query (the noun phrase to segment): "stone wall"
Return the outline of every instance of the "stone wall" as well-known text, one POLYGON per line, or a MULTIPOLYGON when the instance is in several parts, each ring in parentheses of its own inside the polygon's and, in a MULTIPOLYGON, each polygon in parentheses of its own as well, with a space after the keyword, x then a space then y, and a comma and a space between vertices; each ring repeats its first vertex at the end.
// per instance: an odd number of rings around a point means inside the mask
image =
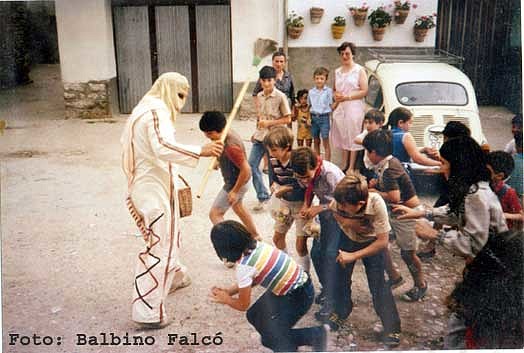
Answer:
POLYGON ((64 83, 64 96, 66 111, 66 118, 99 119, 104 119, 111 118, 113 109, 113 97, 115 92, 113 80, 90 81, 85 83, 64 83))

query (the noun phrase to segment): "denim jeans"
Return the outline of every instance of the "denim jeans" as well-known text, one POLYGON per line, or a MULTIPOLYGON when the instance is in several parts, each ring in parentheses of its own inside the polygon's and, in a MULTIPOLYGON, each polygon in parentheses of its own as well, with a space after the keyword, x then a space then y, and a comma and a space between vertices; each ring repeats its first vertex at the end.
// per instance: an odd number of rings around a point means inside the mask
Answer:
POLYGON ((299 346, 311 346, 318 343, 322 333, 322 326, 294 329, 292 328, 309 309, 312 304, 314 296, 314 289, 310 279, 308 281, 301 287, 283 296, 278 296, 268 290, 251 306, 247 312, 247 318, 250 324, 254 326, 261 336, 261 341, 263 345, 277 352, 289 352, 296 351, 299 346))
POLYGON ((328 293, 335 290, 335 282, 336 280, 335 273, 338 266, 336 262, 336 258, 338 254, 339 242, 342 236, 342 231, 330 211, 324 211, 319 214, 320 224, 320 236, 314 239, 311 251, 311 259, 320 282, 326 294, 328 301, 326 304, 331 304, 328 298, 333 298, 328 293))
MULTIPOLYGON (((400 332, 400 320, 395 302, 390 287, 385 283, 384 272, 384 252, 382 251, 374 255, 366 257, 362 259, 365 269, 369 288, 372 296, 373 306, 383 325, 385 334, 400 332)), ((347 318, 351 313, 353 304, 351 298, 351 278, 355 263, 349 263, 344 266, 337 264, 336 272, 335 291, 333 292, 334 312, 342 319, 347 318)), ((372 242, 362 243, 355 242, 344 235, 340 241, 340 249, 344 251, 351 252, 357 251, 370 245, 372 242)))
POLYGON ((270 196, 268 191, 264 183, 262 173, 259 168, 260 163, 264 155, 268 155, 267 151, 265 147, 262 142, 254 141, 252 147, 248 161, 251 169, 252 177, 253 184, 259 201, 263 201, 268 200, 270 196))

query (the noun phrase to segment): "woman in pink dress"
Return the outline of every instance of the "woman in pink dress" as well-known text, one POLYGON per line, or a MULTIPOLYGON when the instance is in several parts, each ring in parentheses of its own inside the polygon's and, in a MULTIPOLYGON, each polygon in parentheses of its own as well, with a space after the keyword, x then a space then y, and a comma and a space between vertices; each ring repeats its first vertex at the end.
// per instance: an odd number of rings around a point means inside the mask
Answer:
POLYGON ((356 47, 353 43, 347 42, 343 42, 337 49, 341 59, 341 66, 335 70, 335 82, 334 91, 335 107, 333 112, 332 123, 330 134, 331 142, 334 147, 343 150, 342 162, 345 163, 344 172, 355 169, 355 162, 359 151, 363 149, 362 146, 354 143, 356 136, 361 133, 365 111, 365 107, 363 99, 367 94, 368 90, 367 76, 364 68, 353 61, 353 57, 355 54, 356 47))

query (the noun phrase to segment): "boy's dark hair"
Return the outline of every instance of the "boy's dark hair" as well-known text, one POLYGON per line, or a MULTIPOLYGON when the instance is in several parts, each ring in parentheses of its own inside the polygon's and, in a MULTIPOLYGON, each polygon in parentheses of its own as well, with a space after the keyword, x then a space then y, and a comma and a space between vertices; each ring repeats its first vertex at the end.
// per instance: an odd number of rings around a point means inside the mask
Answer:
POLYGON ((388 125, 392 128, 397 127, 399 122, 402 121, 407 121, 413 117, 413 113, 408 109, 403 107, 399 107, 392 110, 388 118, 388 125))
POLYGON ((285 58, 283 59, 287 59, 286 54, 281 50, 277 50, 279 51, 274 52, 272 56, 272 60, 273 59, 278 56, 281 56, 285 58))
POLYGON ((369 120, 373 121, 377 124, 383 124, 385 120, 385 117, 383 112, 379 110, 375 109, 370 109, 366 114, 365 113, 364 120, 369 120))
POLYGON ((218 132, 222 132, 226 125, 226 119, 225 115, 221 112, 217 111, 206 111, 202 116, 199 123, 199 127, 201 131, 206 132, 214 131, 218 132))
POLYGON ((263 67, 262 67, 260 71, 259 72, 259 78, 261 79, 265 79, 276 78, 276 70, 271 66, 267 66, 267 65, 263 67))
POLYGON ((367 201, 369 193, 368 192, 368 186, 366 181, 364 177, 357 172, 349 172, 337 185, 334 192, 334 197, 337 202, 341 204, 349 204, 354 205, 361 201, 367 201))
POLYGON ((516 125, 522 128, 523 121, 523 117, 521 113, 517 114, 512 118, 511 124, 513 125, 516 125))
POLYGON ((491 166, 495 173, 500 173, 501 171, 504 175, 504 179, 510 176, 513 171, 514 167, 514 161, 512 157, 509 153, 502 151, 496 151, 490 152, 487 156, 487 163, 491 166))
POLYGON ((266 135, 263 142, 267 148, 281 148, 283 149, 288 148, 291 150, 294 138, 293 134, 291 130, 285 126, 277 126, 271 129, 266 135))
POLYGON ((321 75, 326 77, 326 79, 328 78, 329 70, 327 68, 323 67, 317 67, 314 71, 313 76, 316 76, 321 75))
POLYGON ((349 47, 353 56, 357 55, 356 50, 356 46, 354 43, 350 42, 343 42, 337 49, 338 54, 341 54, 345 49, 349 47))
POLYGON ((374 152, 380 156, 386 157, 392 154, 393 150, 392 134, 390 130, 379 129, 374 131, 373 131, 366 135, 363 141, 363 145, 368 152, 376 151, 374 152))
POLYGON ((241 223, 232 220, 228 220, 214 225, 211 231, 211 238, 216 254, 221 260, 225 259, 229 262, 236 262, 245 252, 256 248, 256 241, 252 239, 250 234, 247 230, 241 223))
POLYGON ((446 125, 442 133, 445 137, 449 139, 464 136, 470 136, 471 132, 469 128, 464 124, 460 122, 456 121, 449 121, 446 125))
POLYGON ((306 89, 302 89, 298 91, 296 97, 297 101, 304 95, 308 94, 308 90, 306 89))
POLYGON ((311 148, 307 147, 299 147, 291 152, 291 156, 290 160, 291 166, 294 172, 300 175, 305 175, 308 171, 317 168, 317 156, 315 152, 311 148))

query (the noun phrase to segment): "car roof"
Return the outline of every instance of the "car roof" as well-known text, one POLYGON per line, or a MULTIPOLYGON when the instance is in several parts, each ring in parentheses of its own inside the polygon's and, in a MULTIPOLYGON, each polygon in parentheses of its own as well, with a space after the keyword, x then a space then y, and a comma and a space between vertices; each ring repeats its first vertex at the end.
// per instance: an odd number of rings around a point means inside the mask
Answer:
POLYGON ((465 74, 457 68, 449 64, 444 63, 432 62, 388 63, 381 63, 377 60, 369 60, 365 65, 367 69, 375 73, 379 77, 382 84, 396 86, 400 83, 422 81, 455 82, 462 84, 468 91, 471 86, 471 82, 465 74))

